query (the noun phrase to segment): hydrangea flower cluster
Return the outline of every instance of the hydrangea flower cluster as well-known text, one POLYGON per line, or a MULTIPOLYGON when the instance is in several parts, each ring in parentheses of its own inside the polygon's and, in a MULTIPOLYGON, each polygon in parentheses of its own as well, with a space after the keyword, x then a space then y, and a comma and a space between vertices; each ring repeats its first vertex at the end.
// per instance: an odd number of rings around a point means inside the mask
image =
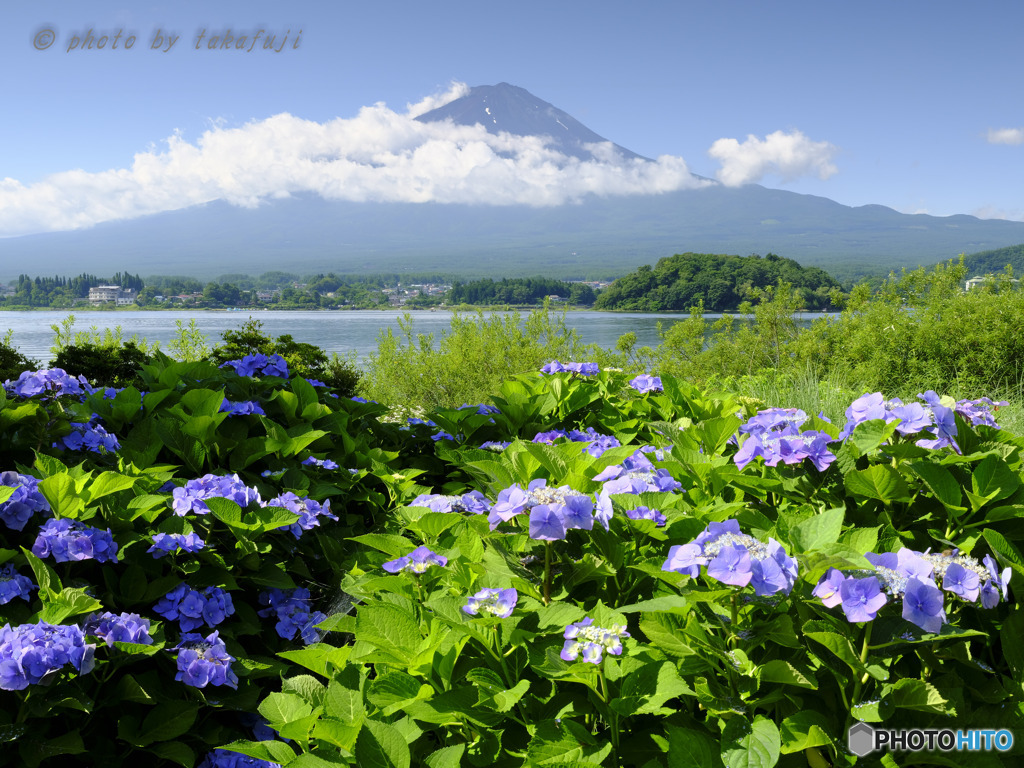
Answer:
POLYGON ((23 690, 29 685, 39 684, 68 664, 82 675, 92 671, 94 664, 95 645, 85 643, 85 635, 80 627, 56 625, 43 622, 36 624, 25 624, 12 627, 9 623, 0 629, 0 690, 23 690))
POLYGON ((0 472, 0 485, 15 488, 14 493, 4 502, 0 504, 0 519, 8 528, 18 531, 22 530, 32 515, 38 511, 51 512, 48 502, 38 489, 39 480, 31 476, 23 475, 13 471, 0 472))
POLYGON ((739 431, 744 434, 752 434, 761 435, 769 432, 790 430, 795 432, 809 418, 804 410, 793 408, 771 408, 761 410, 744 424, 739 427, 739 431))
POLYGON ((668 519, 658 509, 651 509, 645 506, 640 506, 634 509, 626 511, 626 516, 631 519, 638 520, 653 520, 659 528, 666 525, 668 519))
POLYGON ((285 528, 297 539, 301 538, 302 533, 320 525, 319 518, 324 517, 335 521, 339 520, 330 510, 330 500, 325 500, 322 504, 307 497, 300 497, 292 492, 285 492, 268 502, 264 506, 274 506, 284 508, 293 513, 299 515, 299 520, 285 528))
POLYGON ((928 632, 937 634, 946 620, 943 590, 954 594, 967 602, 980 601, 983 608, 992 608, 1006 598, 1011 569, 1006 567, 1000 574, 994 560, 986 555, 983 566, 973 557, 961 555, 955 550, 951 553, 921 553, 903 547, 896 553, 866 553, 866 557, 875 570, 846 575, 834 568, 829 569, 819 581, 812 593, 827 607, 841 606, 848 620, 853 623, 871 621, 876 617, 878 611, 892 599, 903 598, 902 617, 928 632))
POLYGON ((312 456, 310 456, 301 462, 302 465, 309 466, 315 466, 327 470, 335 470, 339 468, 338 464, 332 460, 328 459, 318 459, 312 456))
POLYGON ((489 450, 497 452, 501 452, 512 444, 508 441, 486 441, 480 445, 480 448, 484 450, 489 450))
POLYGON ((982 397, 974 400, 966 399, 961 400, 956 403, 955 411, 974 426, 987 426, 998 429, 1000 425, 995 421, 994 410, 1009 405, 1008 401, 994 401, 987 397, 982 397))
POLYGON ((672 492, 680 489, 683 485, 673 478, 666 469, 655 467, 643 450, 638 450, 631 456, 624 459, 622 465, 610 465, 593 477, 595 481, 604 483, 601 494, 638 494, 646 492, 672 492))
POLYGON ((194 553, 205 547, 205 543, 194 531, 187 534, 159 533, 152 535, 153 544, 146 553, 152 553, 154 558, 159 558, 169 553, 175 553, 179 551, 194 553))
POLYGON ((168 620, 178 620, 182 632, 189 632, 206 624, 211 628, 222 622, 226 617, 232 615, 235 611, 232 599, 229 593, 219 587, 207 587, 201 590, 197 590, 184 583, 169 592, 154 605, 154 611, 168 620))
POLYGON ((254 401, 239 401, 235 402, 225 399, 219 408, 220 412, 226 412, 230 416, 253 415, 267 415, 258 402, 254 401))
POLYGON ((261 500, 257 488, 246 486, 237 474, 223 475, 206 474, 201 478, 190 480, 182 487, 177 487, 172 490, 172 509, 179 517, 191 513, 203 515, 210 513, 209 507, 205 504, 205 499, 216 497, 226 498, 236 503, 243 508, 254 502, 260 504, 261 500))
POLYGON ((181 641, 174 649, 178 651, 177 658, 177 673, 175 679, 193 687, 202 688, 208 685, 226 685, 237 690, 238 676, 231 670, 230 663, 236 659, 227 653, 225 644, 219 637, 218 630, 204 638, 199 633, 189 633, 183 634, 181 641))
POLYGON ((471 615, 488 614, 500 618, 506 618, 511 615, 518 601, 518 593, 514 588, 502 589, 485 588, 468 598, 467 603, 463 608, 464 612, 471 615))
POLYGON ((586 431, 582 431, 575 429, 567 431, 558 429, 537 433, 531 442, 538 443, 553 444, 557 439, 564 438, 574 442, 583 442, 588 444, 582 450, 594 457, 600 457, 606 449, 622 445, 616 437, 597 433, 593 427, 588 427, 586 431))
POLYGON ((264 617, 275 615, 278 620, 276 630, 282 638, 291 640, 298 634, 306 644, 317 642, 320 636, 315 626, 328 617, 320 611, 311 611, 309 590, 304 588, 285 590, 275 588, 260 594, 259 603, 270 607, 258 611, 258 615, 264 617))
POLYGON ((663 392, 664 388, 660 377, 653 376, 649 374, 640 374, 629 382, 629 386, 638 392, 642 394, 653 392, 663 392))
MULTIPOLYGON (((280 764, 222 749, 216 749, 206 755, 202 761, 195 768, 281 768, 280 764)), ((275 732, 271 731, 271 741, 275 732)))
POLYGON ((569 529, 575 528, 592 530, 594 518, 594 500, 589 496, 581 494, 567 486, 548 488, 546 479, 535 479, 529 483, 525 491, 517 484, 501 491, 492 507, 488 519, 492 530, 530 508, 529 536, 535 540, 551 541, 564 539, 569 529))
POLYGON ((738 521, 728 520, 721 523, 711 523, 693 542, 672 547, 662 569, 697 577, 702 566, 706 568, 706 575, 722 583, 740 587, 751 585, 756 596, 769 596, 779 593, 788 594, 796 583, 798 568, 796 561, 788 555, 780 544, 772 538, 765 544, 740 531, 738 521))
POLYGON ((53 447, 69 450, 79 451, 83 450, 101 454, 117 452, 121 447, 118 438, 113 434, 108 432, 100 422, 98 415, 94 414, 89 422, 70 422, 71 432, 52 444, 53 447))
POLYGON ((463 403, 463 405, 459 407, 459 410, 464 410, 475 409, 475 412, 480 415, 489 415, 500 414, 500 410, 495 406, 487 404, 480 404, 472 405, 463 403))
POLYGON ((118 562, 117 555, 118 545, 113 541, 110 529, 105 531, 69 519, 50 519, 41 529, 32 548, 32 553, 41 558, 53 556, 57 563, 93 559, 99 562, 118 562))
POLYGON ((590 376, 598 374, 600 369, 597 363, 587 362, 570 362, 563 364, 556 360, 553 360, 541 368, 541 373, 550 374, 568 372, 581 376, 590 376))
POLYGON ((489 512, 491 508, 491 503, 481 492, 473 490, 461 495, 427 494, 422 494, 416 497, 408 506, 425 507, 440 513, 454 513, 467 512, 473 514, 483 514, 489 512))
POLYGON ((54 368, 35 371, 23 371, 15 382, 5 381, 4 386, 7 390, 20 397, 29 398, 39 395, 56 397, 68 395, 80 396, 92 390, 84 376, 73 377, 64 370, 59 368, 54 368))
POLYGON ((398 573, 402 571, 408 571, 415 574, 422 574, 432 565, 443 567, 447 565, 447 558, 433 552, 425 546, 420 546, 407 555, 384 563, 381 568, 390 573, 398 573))
POLYGON ((932 437, 916 440, 916 445, 930 449, 950 447, 960 451, 955 441, 957 433, 954 410, 942 403, 940 398, 932 389, 918 395, 926 404, 916 403, 905 404, 898 398, 885 400, 881 393, 868 393, 855 400, 846 411, 847 421, 838 439, 844 439, 849 436, 857 425, 867 421, 881 419, 887 423, 900 419, 896 431, 902 435, 926 433, 932 437))
POLYGON ((836 440, 826 432, 811 430, 800 432, 799 427, 809 418, 803 410, 791 408, 771 408, 760 411, 739 428, 739 432, 748 435, 733 458, 738 468, 742 469, 757 457, 762 457, 767 466, 776 467, 780 461, 786 464, 798 464, 809 458, 818 471, 824 471, 836 458, 827 446, 836 440))
POLYGON ((19 573, 11 563, 0 566, 0 605, 6 604, 19 597, 27 601, 31 599, 32 591, 37 589, 36 585, 27 577, 19 573))
POLYGON ((153 639, 149 634, 151 624, 150 620, 134 613, 127 613, 115 614, 108 611, 101 614, 93 614, 88 617, 83 624, 83 630, 86 634, 103 639, 110 648, 116 642, 123 642, 148 645, 153 643, 153 639))
POLYGON ((251 377, 260 375, 265 376, 277 376, 283 378, 289 378, 289 373, 287 363, 279 354, 268 355, 259 353, 252 355, 248 355, 238 360, 229 361, 221 365, 220 368, 232 367, 239 376, 251 377))
POLYGON ((593 626, 593 618, 587 617, 581 621, 567 626, 564 633, 565 642, 560 655, 563 660, 574 661, 581 656, 583 661, 595 664, 601 663, 605 652, 614 655, 621 655, 623 648, 621 639, 630 637, 625 625, 614 625, 609 628, 593 626))

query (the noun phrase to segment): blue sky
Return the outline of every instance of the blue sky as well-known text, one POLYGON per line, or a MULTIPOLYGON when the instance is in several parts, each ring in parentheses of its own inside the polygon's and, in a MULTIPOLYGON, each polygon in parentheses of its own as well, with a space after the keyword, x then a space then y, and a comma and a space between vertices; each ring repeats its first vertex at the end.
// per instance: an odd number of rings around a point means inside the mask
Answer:
POLYGON ((261 0, 2 0, 0 32, 0 236, 76 227, 224 198, 243 206, 302 190, 361 199, 461 200, 460 196, 539 205, 563 203, 588 190, 606 194, 670 189, 691 172, 732 184, 755 183, 829 197, 847 205, 883 204, 901 211, 1024 219, 1024 49, 1017 38, 1024 27, 1024 4, 1017 2, 814 2, 729 0, 714 2, 456 2, 261 0), (462 82, 470 86, 510 82, 561 108, 607 139, 661 162, 647 169, 551 171, 550 156, 517 144, 515 167, 499 166, 493 140, 468 134, 418 133, 410 118, 462 82), (209 39, 229 32, 236 39, 263 30, 254 50, 208 50, 209 39), (67 49, 91 30, 95 40, 108 36, 105 50, 67 49), (157 32, 180 37, 169 51, 151 49, 157 32), (522 175, 521 189, 509 194, 510 174, 522 175), (48 29, 55 32, 53 46, 39 51, 48 29), (262 49, 271 34, 281 52, 262 49), (121 30, 120 50, 109 48, 121 30))

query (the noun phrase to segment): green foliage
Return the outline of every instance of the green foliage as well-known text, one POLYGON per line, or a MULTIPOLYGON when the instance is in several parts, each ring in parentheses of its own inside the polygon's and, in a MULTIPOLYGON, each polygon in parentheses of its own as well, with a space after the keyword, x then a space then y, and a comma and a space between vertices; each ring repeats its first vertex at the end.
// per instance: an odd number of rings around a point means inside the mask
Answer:
POLYGON ((131 341, 127 341, 115 347, 110 346, 89 344, 67 346, 61 349, 51 363, 51 367, 64 369, 68 374, 75 376, 82 375, 88 380, 97 384, 116 387, 121 387, 137 382, 139 368, 150 361, 150 356, 131 341))
POLYGON ((745 301, 756 297, 756 291, 764 291, 783 281, 791 287, 796 308, 815 310, 831 308, 832 293, 841 287, 827 272, 817 268, 804 268, 792 260, 769 254, 763 258, 755 255, 747 257, 686 253, 659 260, 653 269, 646 265, 612 283, 597 299, 596 308, 632 311, 687 311, 700 304, 707 312, 721 312, 735 310, 745 301))
POLYGON ((472 305, 541 305, 548 296, 556 295, 574 305, 592 305, 595 300, 595 294, 590 286, 580 283, 569 283, 541 277, 533 278, 505 278, 499 281, 488 279, 466 282, 456 282, 445 297, 448 304, 455 305, 463 304, 472 305))
POLYGON ((15 380, 24 370, 33 370, 38 367, 38 363, 19 352, 12 344, 13 331, 8 330, 0 341, 0 381, 15 380))

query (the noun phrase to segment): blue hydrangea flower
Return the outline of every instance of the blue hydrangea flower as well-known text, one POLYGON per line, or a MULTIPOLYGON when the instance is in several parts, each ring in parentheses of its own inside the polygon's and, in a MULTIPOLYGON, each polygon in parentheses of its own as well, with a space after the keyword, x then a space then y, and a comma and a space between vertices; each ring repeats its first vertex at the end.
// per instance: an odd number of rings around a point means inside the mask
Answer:
POLYGON ((12 564, 8 563, 0 567, 0 605, 6 604, 19 597, 30 602, 32 592, 38 589, 29 578, 19 573, 12 564))
POLYGON ((309 590, 304 588, 285 590, 275 588, 261 593, 259 597, 260 604, 270 606, 257 612, 261 617, 274 616, 278 619, 275 630, 282 638, 290 640, 299 635, 306 644, 318 642, 320 638, 316 625, 324 621, 327 617, 323 612, 311 610, 309 590))
POLYGON ((908 581, 904 592, 902 617, 930 633, 938 633, 941 629, 942 624, 947 621, 944 609, 944 603, 941 591, 933 584, 911 577, 908 581))
POLYGON ((701 566, 705 567, 707 576, 723 583, 741 587, 752 585, 756 596, 767 596, 780 593, 788 594, 796 583, 798 568, 796 561, 787 554, 782 546, 772 538, 765 544, 741 532, 737 520, 728 520, 721 523, 711 523, 693 542, 672 547, 662 569, 674 571, 693 577, 699 575, 701 566))
POLYGON ((562 660, 573 661, 581 657, 584 662, 599 664, 606 652, 612 655, 621 655, 623 648, 621 640, 630 636, 625 625, 614 625, 607 629, 593 625, 593 618, 587 617, 581 621, 567 626, 563 636, 566 641, 560 654, 562 660))
POLYGON ((146 552, 152 553, 154 558, 159 558, 169 553, 175 553, 179 551, 194 553, 205 547, 205 543, 194 531, 187 534, 165 533, 157 533, 152 536, 153 545, 146 552))
MULTIPOLYGON (((280 764, 267 761, 223 749, 216 749, 206 755, 196 768, 281 768, 280 764)), ((275 732, 268 728, 267 740, 273 740, 275 732)))
POLYGON ((52 555, 57 563, 93 559, 99 562, 118 562, 117 557, 118 545, 113 541, 110 529, 105 531, 68 519, 50 519, 41 529, 32 548, 33 554, 42 559, 52 555))
POLYGON ((565 538, 566 531, 573 528, 589 530, 593 527, 594 498, 577 492, 567 486, 548 488, 546 479, 536 479, 530 482, 525 492, 517 484, 501 491, 490 512, 489 519, 491 530, 495 529, 501 522, 506 521, 528 509, 531 510, 529 528, 531 537, 539 540, 550 541, 565 538))
POLYGON ((806 459, 810 460, 818 471, 824 471, 836 459, 827 446, 835 440, 826 432, 810 430, 800 433, 789 422, 786 427, 750 433, 734 456, 734 462, 738 468, 742 469, 756 458, 761 457, 767 466, 776 467, 780 461, 788 465, 799 464, 806 459))
POLYGON ((338 464, 332 460, 328 459, 318 459, 312 456, 310 456, 301 462, 302 465, 311 466, 315 466, 327 470, 335 470, 339 468, 338 464))
POLYGON ((108 611, 101 614, 92 614, 83 622, 83 630, 86 634, 103 639, 110 648, 117 642, 123 642, 139 644, 152 644, 153 640, 149 633, 151 625, 150 620, 134 613, 128 613, 114 614, 108 611))
POLYGON ((426 572, 427 568, 433 565, 443 567, 448 565, 448 558, 431 551, 425 547, 419 546, 407 555, 386 562, 381 567, 389 573, 397 573, 404 571, 417 574, 426 572))
POLYGON ((267 355, 260 353, 253 355, 248 355, 238 360, 229 361, 221 365, 220 368, 231 367, 240 376, 252 377, 257 376, 277 376, 283 378, 289 378, 289 373, 287 363, 279 354, 267 355))
POLYGON ((0 472, 0 485, 15 488, 14 493, 4 502, 0 504, 0 519, 9 529, 21 531, 35 512, 50 512, 50 506, 46 499, 38 489, 39 480, 29 475, 23 475, 13 471, 0 472))
POLYGON ((649 374, 640 374, 629 382, 629 386, 641 394, 645 394, 651 392, 660 392, 664 391, 663 385, 660 377, 653 376, 649 374))
POLYGON ((299 520, 285 528, 298 540, 304 532, 319 526, 321 517, 336 521, 339 519, 331 512, 329 499, 321 503, 307 497, 300 497, 292 492, 285 492, 268 502, 266 506, 282 507, 295 514, 299 515, 299 520))
POLYGON ((480 448, 486 450, 491 450, 496 452, 500 452, 507 448, 511 443, 507 441, 486 441, 480 445, 480 448))
POLYGON ((468 512, 474 514, 483 514, 489 512, 491 508, 491 504, 481 492, 474 490, 460 495, 430 494, 422 494, 416 497, 408 506, 425 507, 440 513, 451 513, 468 512))
POLYGON ((463 608, 464 612, 471 615, 477 615, 485 613, 501 618, 506 618, 511 615, 518 601, 518 593, 514 588, 500 589, 485 588, 468 598, 467 603, 463 608))
POLYGON ((225 644, 219 637, 217 630, 205 638, 196 633, 184 633, 180 642, 174 649, 178 651, 176 661, 178 670, 175 679, 193 687, 202 688, 208 685, 226 685, 232 688, 237 688, 238 680, 230 665, 235 659, 227 653, 225 644))
POLYGON ((842 584, 846 579, 845 575, 835 568, 829 568, 813 590, 812 595, 819 598, 826 607, 832 608, 841 603, 842 599, 840 592, 842 584))
POLYGON ((739 432, 750 435, 762 435, 768 433, 793 433, 798 432, 800 426, 807 420, 808 416, 803 410, 794 408, 770 408, 761 410, 744 424, 739 427, 739 432))
POLYGON ((9 380, 4 383, 5 389, 20 397, 29 398, 41 395, 48 397, 58 397, 67 395, 78 396, 88 392, 89 383, 84 376, 72 377, 65 370, 57 368, 34 371, 24 371, 14 383, 9 380))
POLYGON ((844 580, 840 587, 840 593, 841 604, 848 621, 855 623, 870 621, 874 619, 880 609, 888 602, 888 598, 881 590, 881 586, 878 579, 874 575, 863 578, 855 578, 851 577, 844 580))
POLYGON ((0 690, 23 690, 30 685, 39 684, 52 673, 69 665, 81 674, 88 674, 94 666, 95 645, 86 643, 84 633, 80 627, 55 625, 43 622, 36 624, 24 624, 13 627, 8 623, 0 629, 0 690))
POLYGON ((955 439, 957 433, 954 410, 941 402, 941 398, 931 389, 917 396, 927 404, 923 406, 919 403, 905 404, 897 397, 886 401, 881 393, 868 393, 857 399, 846 411, 847 421, 839 436, 842 441, 851 434, 858 424, 871 420, 883 420, 888 423, 900 418, 897 430, 902 435, 923 434, 932 436, 915 441, 917 445, 930 449, 953 448, 959 452, 955 439))
POLYGON ((235 474, 221 476, 207 473, 201 478, 190 480, 182 487, 175 487, 172 492, 172 508, 175 514, 184 516, 190 513, 205 515, 209 513, 209 507, 204 503, 206 499, 216 497, 226 498, 237 503, 242 509, 253 503, 261 503, 258 490, 254 487, 249 487, 235 474))
POLYGON ((261 405, 255 401, 239 401, 235 402, 225 399, 219 408, 220 412, 226 412, 230 416, 253 415, 266 415, 261 405))
POLYGON ((994 401, 987 397, 983 397, 974 400, 964 399, 956 403, 955 411, 974 426, 985 426, 1000 429, 994 415, 996 409, 1009 405, 1008 401, 994 401))
POLYGON ((94 414, 89 422, 73 422, 69 424, 71 432, 52 444, 52 447, 68 450, 81 451, 88 451, 101 454, 114 453, 120 449, 120 444, 116 435, 109 433, 101 423, 98 415, 94 414))
POLYGON ((183 582, 169 592, 154 605, 154 611, 168 620, 177 620, 183 632, 189 632, 204 625, 214 627, 236 611, 229 593, 219 587, 207 587, 198 591, 183 582))
MULTIPOLYGON (((612 494, 638 494, 646 492, 672 492, 682 488, 682 484, 673 478, 666 469, 658 468, 646 457, 644 449, 639 449, 631 456, 626 458, 621 465, 608 466, 594 477, 595 481, 604 483, 601 493, 612 494)), ((648 446, 652 453, 658 450, 648 446)))
POLYGON ((651 520, 655 521, 657 527, 664 527, 667 522, 667 518, 659 510, 649 508, 645 506, 640 506, 634 509, 626 511, 626 515, 629 519, 640 520, 651 520))
POLYGON ((541 373, 550 374, 568 372, 583 376, 589 376, 596 375, 600 370, 598 364, 594 363, 572 362, 563 364, 556 360, 550 362, 541 368, 541 373))

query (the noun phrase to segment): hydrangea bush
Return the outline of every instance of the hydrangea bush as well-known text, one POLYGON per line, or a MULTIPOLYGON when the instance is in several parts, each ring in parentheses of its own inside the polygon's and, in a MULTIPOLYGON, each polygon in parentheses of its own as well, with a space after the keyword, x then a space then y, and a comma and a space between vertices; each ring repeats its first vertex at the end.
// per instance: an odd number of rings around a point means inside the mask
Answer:
MULTIPOLYGON (((145 388, 111 392, 54 372, 27 372, 0 394, 0 537, 0 732, 11 748, 0 751, 0 764, 235 766, 691 766, 849 766, 874 763, 848 751, 846 730, 857 721, 900 728, 1006 728, 1024 735, 1024 623, 1015 592, 1024 579, 1020 437, 1000 430, 996 401, 955 401, 929 391, 909 405, 871 392, 851 403, 845 425, 776 404, 758 411, 726 393, 703 391, 672 377, 602 371, 593 363, 557 363, 506 382, 488 403, 392 419, 383 405, 332 396, 265 355, 226 364, 177 363, 159 354, 139 372, 145 388), (118 439, 99 452, 66 437, 90 422, 118 439)), ((938 752, 885 756, 886 766, 960 763, 938 752)), ((1015 749, 983 755, 984 765, 1017 765, 1024 757, 1015 749)))

